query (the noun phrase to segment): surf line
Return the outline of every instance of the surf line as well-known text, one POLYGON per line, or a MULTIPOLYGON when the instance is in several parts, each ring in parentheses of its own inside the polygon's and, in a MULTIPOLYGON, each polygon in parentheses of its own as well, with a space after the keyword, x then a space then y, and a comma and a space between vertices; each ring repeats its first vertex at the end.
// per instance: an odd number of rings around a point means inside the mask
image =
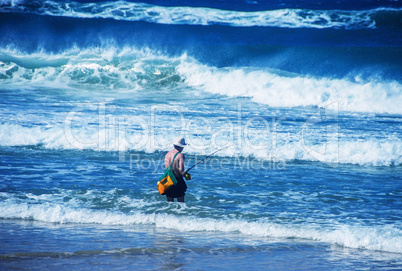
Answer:
POLYGON ((208 158, 214 154, 218 152, 231 146, 232 145, 228 145, 228 146, 223 147, 211 153, 205 157, 201 160, 199 161, 195 164, 185 171, 185 173, 187 173, 192 169, 199 164, 203 162, 208 158))

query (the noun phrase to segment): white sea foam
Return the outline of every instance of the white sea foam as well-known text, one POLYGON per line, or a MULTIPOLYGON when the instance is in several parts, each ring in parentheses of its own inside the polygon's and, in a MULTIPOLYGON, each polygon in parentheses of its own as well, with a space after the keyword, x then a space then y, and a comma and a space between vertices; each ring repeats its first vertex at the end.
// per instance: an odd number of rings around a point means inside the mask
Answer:
POLYGON ((304 76, 284 76, 273 72, 261 70, 250 71, 240 68, 235 68, 221 69, 187 61, 182 63, 178 68, 179 72, 189 86, 200 88, 208 92, 235 97, 250 97, 253 101, 275 107, 318 106, 324 106, 335 102, 339 104, 339 110, 343 111, 366 112, 385 112, 389 113, 402 114, 402 108, 396 101, 402 100, 402 85, 396 81, 388 82, 354 82, 344 79, 313 78, 304 76))
POLYGON ((258 26, 271 27, 304 28, 344 28, 349 29, 374 28, 376 24, 374 16, 378 10, 356 11, 328 10, 286 9, 248 12, 224 10, 200 7, 172 7, 151 5, 142 3, 134 3, 121 1, 97 3, 81 3, 75 2, 61 3, 54 1, 33 1, 28 5, 21 4, 16 6, 15 1, 11 1, 15 4, 10 8, 5 6, 2 12, 16 12, 33 13, 43 15, 60 16, 84 18, 111 18, 117 20, 153 22, 163 24, 175 24, 206 25, 219 24, 240 27, 258 26))
MULTIPOLYGON (((335 165, 338 163, 379 166, 397 166, 402 164, 402 141, 394 136, 383 140, 372 138, 364 141, 348 139, 333 139, 320 144, 312 144, 305 142, 301 139, 291 142, 278 142, 275 146, 270 145, 265 148, 254 148, 248 144, 237 145, 236 140, 232 147, 221 151, 218 155, 235 158, 241 157, 252 158, 254 163, 266 161, 283 162, 296 160, 307 161, 318 161, 335 165)), ((115 132, 114 128, 99 130, 98 126, 69 129, 64 126, 50 128, 36 127, 30 128, 14 124, 0 124, 0 146, 26 146, 39 145, 51 149, 88 149, 102 151, 126 151, 131 150, 151 153, 155 151, 166 151, 170 145, 165 133, 147 134, 147 131, 136 133, 129 133, 124 130, 112 137, 111 131, 115 132), (153 140, 159 144, 152 144, 153 140)), ((216 146, 205 141, 191 141, 198 145, 205 144, 204 148, 195 148, 190 145, 186 150, 186 153, 197 155, 205 155, 214 150, 216 146)), ((266 141, 265 135, 260 135, 258 140, 266 141)), ((175 128, 170 132, 174 134, 175 128)))
POLYGON ((222 232, 226 233, 237 232, 246 235, 263 237, 286 238, 299 238, 324 242, 352 248, 364 249, 398 253, 402 253, 402 234, 401 230, 391 225, 374 225, 370 226, 356 225, 335 225, 292 224, 280 224, 263 221, 252 222, 239 219, 223 219, 201 218, 193 216, 180 216, 165 214, 148 214, 137 212, 126 214, 115 211, 106 211, 72 208, 54 204, 47 204, 7 203, 3 200, 0 204, 0 218, 5 219, 27 219, 36 221, 56 223, 91 223, 107 225, 153 225, 157 227, 186 232, 222 232))

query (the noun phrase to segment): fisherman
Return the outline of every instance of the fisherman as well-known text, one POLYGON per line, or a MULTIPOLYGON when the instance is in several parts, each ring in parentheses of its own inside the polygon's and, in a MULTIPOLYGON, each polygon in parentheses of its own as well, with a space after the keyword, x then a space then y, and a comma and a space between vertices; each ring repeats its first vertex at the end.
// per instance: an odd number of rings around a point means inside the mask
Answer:
POLYGON ((173 171, 177 181, 177 184, 169 188, 165 193, 168 202, 173 202, 176 197, 178 202, 184 202, 184 198, 186 190, 187 190, 187 186, 183 178, 184 175, 188 181, 191 179, 191 175, 184 170, 184 166, 185 158, 183 154, 181 153, 186 145, 185 138, 179 137, 174 141, 173 145, 174 149, 168 152, 165 157, 165 166, 166 168, 170 166, 176 154, 176 157, 172 166, 173 171))

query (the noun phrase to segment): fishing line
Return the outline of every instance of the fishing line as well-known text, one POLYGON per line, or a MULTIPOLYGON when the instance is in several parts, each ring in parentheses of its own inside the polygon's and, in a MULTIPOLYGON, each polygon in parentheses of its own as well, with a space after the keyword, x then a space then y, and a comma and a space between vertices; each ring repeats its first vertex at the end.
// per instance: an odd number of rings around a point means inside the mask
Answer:
POLYGON ((193 168, 204 161, 211 156, 216 153, 231 146, 232 145, 227 145, 229 146, 226 146, 215 151, 208 155, 198 162, 185 171, 185 173, 187 173, 193 168))

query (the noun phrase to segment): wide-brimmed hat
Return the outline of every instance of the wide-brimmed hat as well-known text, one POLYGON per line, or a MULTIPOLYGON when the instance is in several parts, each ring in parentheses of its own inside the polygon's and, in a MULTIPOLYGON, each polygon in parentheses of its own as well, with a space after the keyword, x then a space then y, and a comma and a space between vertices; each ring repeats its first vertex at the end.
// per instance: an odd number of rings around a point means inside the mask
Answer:
POLYGON ((185 139, 182 137, 180 137, 176 139, 173 143, 173 145, 180 147, 183 147, 189 144, 186 144, 185 139))

